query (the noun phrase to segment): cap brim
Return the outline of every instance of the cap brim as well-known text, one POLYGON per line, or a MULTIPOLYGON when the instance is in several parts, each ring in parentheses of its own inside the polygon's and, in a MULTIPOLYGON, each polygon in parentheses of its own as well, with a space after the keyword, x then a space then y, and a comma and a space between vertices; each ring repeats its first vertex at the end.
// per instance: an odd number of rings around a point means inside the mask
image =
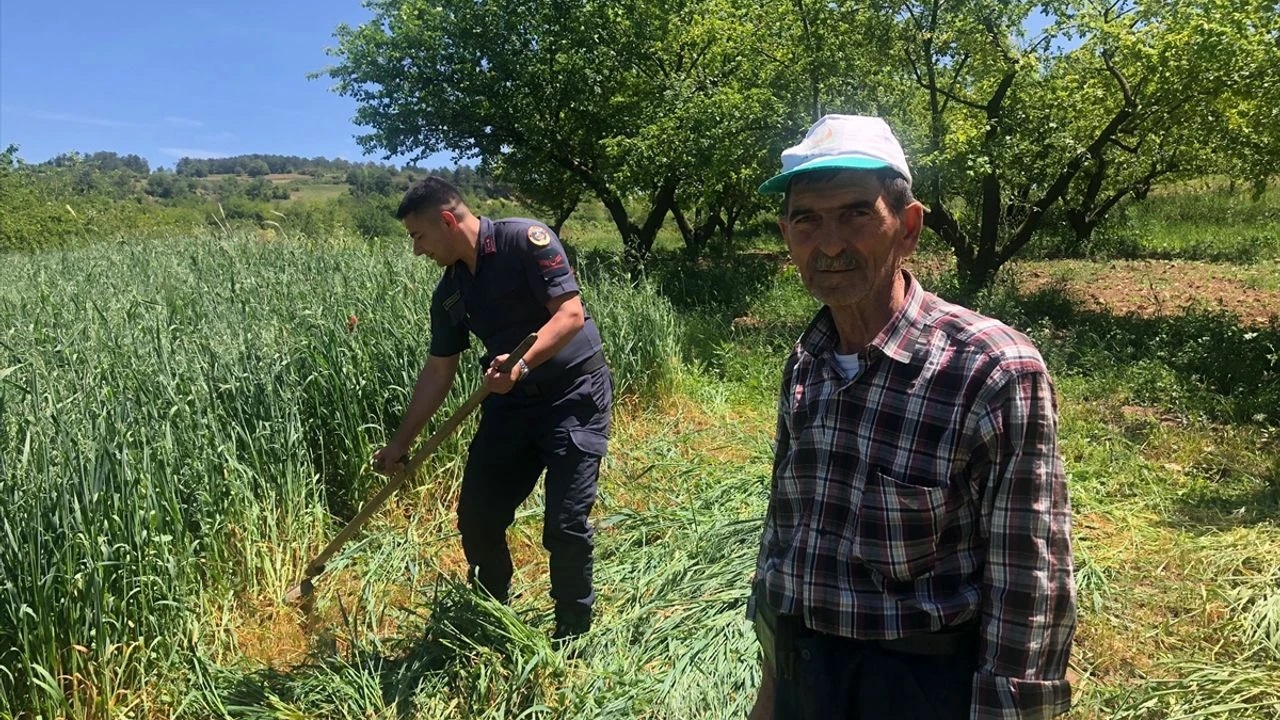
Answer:
POLYGON ((791 179, 798 174, 819 170, 842 169, 871 170, 890 168, 889 164, 883 161, 863 156, 841 156, 816 159, 802 164, 788 171, 777 175, 769 179, 759 186, 758 193, 763 194, 776 194, 785 192, 791 179))

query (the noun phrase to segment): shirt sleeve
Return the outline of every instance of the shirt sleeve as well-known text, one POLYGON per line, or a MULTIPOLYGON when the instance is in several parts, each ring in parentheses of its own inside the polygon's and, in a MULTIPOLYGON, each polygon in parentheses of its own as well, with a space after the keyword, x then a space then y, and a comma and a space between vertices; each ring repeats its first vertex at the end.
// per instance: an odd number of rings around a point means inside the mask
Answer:
POLYGON ((431 332, 429 348, 430 355, 438 357, 447 357, 458 354, 470 347, 469 331, 464 322, 465 310, 459 290, 453 283, 448 281, 446 268, 446 277, 442 278, 433 293, 430 308, 430 318, 431 332))
POLYGON ((993 396, 978 419, 978 430, 985 456, 980 474, 986 482, 981 507, 981 530, 987 542, 984 571, 978 671, 973 680, 971 720, 1050 718, 1069 710, 1071 690, 1065 675, 1075 628, 1075 597, 1070 531, 1070 507, 1063 468, 1056 446, 1057 417, 1052 385, 1045 372, 1029 372, 1011 377, 993 396))
POLYGON ((525 237, 516 239, 524 248, 524 261, 527 279, 533 292, 544 304, 555 298, 580 291, 563 246, 559 238, 548 228, 540 224, 530 224, 524 231, 525 237))

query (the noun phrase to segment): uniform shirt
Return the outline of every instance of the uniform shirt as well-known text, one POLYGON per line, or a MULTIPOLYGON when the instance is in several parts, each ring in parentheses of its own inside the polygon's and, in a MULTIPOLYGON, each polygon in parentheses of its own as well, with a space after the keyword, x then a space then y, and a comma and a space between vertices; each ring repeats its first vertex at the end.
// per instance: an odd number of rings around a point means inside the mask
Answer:
MULTIPOLYGON (((526 336, 542 327, 550 317, 546 305, 551 299, 580 290, 560 241, 550 229, 536 221, 516 218, 493 221, 481 216, 475 275, 461 260, 445 270, 432 296, 430 355, 442 357, 454 355, 470 347, 470 332, 479 337, 487 352, 481 366, 487 367, 493 356, 511 352, 526 336)), ((585 326, 556 355, 532 370, 526 380, 534 382, 558 378, 602 349, 600 334, 584 303, 585 326)))
POLYGON ((857 377, 845 379, 833 360, 838 338, 829 309, 823 308, 801 337, 784 367, 771 494, 756 572, 768 603, 780 613, 800 615, 813 630, 857 639, 889 639, 932 632, 977 618, 980 634, 978 669, 973 682, 972 718, 1035 718, 1067 711, 1071 691, 1064 677, 1075 624, 1069 505, 1061 461, 1056 453, 1056 407, 1051 382, 1041 357, 1028 339, 1005 325, 929 294, 904 270, 908 288, 905 305, 870 344, 857 377))

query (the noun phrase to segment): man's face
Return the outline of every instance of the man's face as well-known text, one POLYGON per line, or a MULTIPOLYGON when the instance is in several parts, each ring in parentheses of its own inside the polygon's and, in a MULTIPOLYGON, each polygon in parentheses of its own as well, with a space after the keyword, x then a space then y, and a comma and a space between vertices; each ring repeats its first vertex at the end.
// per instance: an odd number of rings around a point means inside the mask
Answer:
POLYGON ((412 240, 415 256, 427 255, 441 267, 452 265, 456 260, 449 249, 447 225, 440 211, 421 210, 408 215, 402 221, 412 240))
POLYGON ((891 210, 884 199, 880 182, 871 172, 847 171, 831 176, 817 176, 814 180, 802 175, 792 181, 787 208, 779 226, 807 290, 825 305, 836 307, 863 304, 869 299, 886 298, 902 261, 914 250, 922 218, 920 204, 914 203, 898 215, 891 210))

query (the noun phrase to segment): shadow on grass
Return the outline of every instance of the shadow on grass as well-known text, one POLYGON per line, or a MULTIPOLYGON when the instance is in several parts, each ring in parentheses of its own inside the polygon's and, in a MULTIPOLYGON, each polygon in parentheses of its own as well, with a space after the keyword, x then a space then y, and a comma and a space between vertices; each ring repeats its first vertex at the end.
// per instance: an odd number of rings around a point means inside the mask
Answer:
POLYGON ((621 254, 613 251, 590 249, 578 251, 567 249, 571 262, 578 272, 590 279, 605 277, 647 277, 678 310, 696 310, 721 316, 728 320, 745 314, 774 283, 785 256, 768 252, 748 252, 710 256, 691 260, 681 252, 655 250, 642 271, 637 275, 634 268, 628 266, 621 254))
POLYGON ((1059 287, 1048 287, 1024 294, 1004 285, 974 297, 972 306, 1032 334, 1054 375, 1072 375, 1104 379, 1131 398, 1132 402, 1217 422, 1267 426, 1280 423, 1280 321, 1273 319, 1269 327, 1244 327, 1234 315, 1220 310, 1189 309, 1175 315, 1147 317, 1132 314, 1118 315, 1089 308, 1059 287))
POLYGON ((1264 328, 1243 326, 1235 316, 1219 310, 1192 309, 1166 316, 1117 315, 1087 307, 1057 286, 1023 294, 1008 286, 994 289, 973 300, 976 307, 1032 334, 1054 375, 1090 378, 1091 392, 1112 393, 1123 403, 1148 410, 1153 420, 1116 428, 1136 443, 1144 443, 1150 422, 1180 424, 1192 418, 1209 422, 1209 432, 1231 432, 1230 425, 1248 428, 1260 438, 1258 450, 1235 456, 1224 450, 1205 454, 1188 472, 1194 480, 1191 488, 1177 494, 1167 520, 1172 526, 1188 530, 1217 530, 1280 521, 1280 450, 1273 435, 1280 420, 1280 320, 1264 328))
POLYGON ((1213 531, 1271 523, 1280 523, 1280 452, 1273 452, 1270 465, 1259 472, 1243 472, 1237 468, 1223 468, 1199 482, 1189 490, 1179 495, 1169 519, 1171 525, 1180 529, 1192 531, 1206 530, 1213 531))
MULTIPOLYGON (((540 632, 517 620, 508 610, 458 585, 451 585, 427 603, 427 613, 406 624, 416 631, 395 639, 362 641, 341 653, 314 651, 306 662, 288 669, 264 668, 245 673, 217 671, 222 676, 197 698, 197 705, 226 709, 231 718, 275 718, 290 710, 316 716, 383 716, 391 708, 398 718, 418 717, 423 711, 422 703, 436 700, 457 710, 471 702, 480 713, 499 700, 509 707, 531 707, 546 701, 545 695, 563 683, 564 661, 540 632), (519 677, 524 682, 504 683, 494 681, 519 677)), ((352 632, 353 638, 369 635, 352 632)), ((331 638, 321 645, 335 645, 331 638)))

